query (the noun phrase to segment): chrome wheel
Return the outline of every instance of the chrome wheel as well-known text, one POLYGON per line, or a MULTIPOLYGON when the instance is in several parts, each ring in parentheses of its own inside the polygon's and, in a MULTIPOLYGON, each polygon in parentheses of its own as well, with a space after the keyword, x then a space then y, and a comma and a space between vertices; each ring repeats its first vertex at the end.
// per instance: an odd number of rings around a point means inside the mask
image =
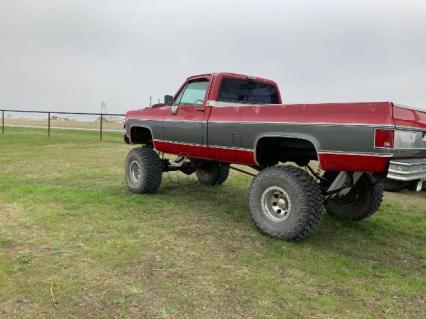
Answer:
POLYGON ((261 199, 261 203, 263 212, 267 218, 273 222, 278 223, 285 221, 289 217, 291 210, 291 201, 289 196, 287 192, 283 188, 276 186, 271 186, 266 189, 263 193, 261 199))
POLYGON ((136 183, 140 181, 142 173, 141 172, 141 167, 138 161, 135 160, 131 162, 130 167, 130 176, 133 182, 136 183))

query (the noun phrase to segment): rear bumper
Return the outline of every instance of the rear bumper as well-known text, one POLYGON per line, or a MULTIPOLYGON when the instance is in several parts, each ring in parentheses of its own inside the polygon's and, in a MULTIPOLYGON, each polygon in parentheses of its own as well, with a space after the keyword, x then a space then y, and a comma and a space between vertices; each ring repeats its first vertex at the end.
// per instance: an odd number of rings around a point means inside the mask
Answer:
POLYGON ((388 175, 387 173, 387 178, 394 180, 403 181, 426 180, 426 159, 422 158, 423 159, 411 159, 391 160, 389 164, 388 175))

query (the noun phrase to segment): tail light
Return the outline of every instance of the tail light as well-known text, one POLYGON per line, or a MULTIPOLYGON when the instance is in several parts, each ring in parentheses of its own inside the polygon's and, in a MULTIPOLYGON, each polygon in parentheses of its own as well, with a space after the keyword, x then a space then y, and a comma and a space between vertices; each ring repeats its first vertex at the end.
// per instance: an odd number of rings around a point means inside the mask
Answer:
POLYGON ((375 132, 375 145, 374 143, 375 148, 388 148, 392 149, 394 146, 394 130, 390 129, 376 129, 375 132))

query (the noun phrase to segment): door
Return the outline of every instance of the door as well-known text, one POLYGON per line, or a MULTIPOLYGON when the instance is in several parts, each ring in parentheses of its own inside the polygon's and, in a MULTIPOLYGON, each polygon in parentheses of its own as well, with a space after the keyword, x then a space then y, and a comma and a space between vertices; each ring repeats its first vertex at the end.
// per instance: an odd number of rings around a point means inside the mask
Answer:
POLYGON ((170 116, 164 119, 163 124, 163 141, 172 144, 173 149, 172 153, 196 157, 208 157, 207 140, 207 135, 206 110, 205 106, 206 100, 206 95, 209 85, 209 78, 199 78, 188 81, 184 88, 179 93, 175 100, 174 104, 171 108, 170 116))

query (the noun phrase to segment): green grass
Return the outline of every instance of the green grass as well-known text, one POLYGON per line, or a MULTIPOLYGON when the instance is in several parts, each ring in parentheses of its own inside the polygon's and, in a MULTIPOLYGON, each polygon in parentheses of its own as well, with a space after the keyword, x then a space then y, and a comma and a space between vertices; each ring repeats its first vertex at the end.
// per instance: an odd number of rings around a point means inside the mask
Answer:
POLYGON ((250 219, 247 204, 247 193, 251 178, 233 172, 225 185, 213 188, 200 186, 194 177, 175 173, 165 175, 159 192, 154 195, 135 195, 128 192, 124 183, 123 170, 124 159, 130 147, 121 142, 119 134, 105 133, 105 141, 99 143, 97 133, 56 131, 47 139, 46 130, 7 128, 5 136, 0 135, 0 317, 13 318, 85 318, 90 317, 129 318, 426 318, 426 193, 386 194, 382 209, 370 219, 357 223, 335 221, 325 214, 319 231, 302 243, 289 243, 267 238, 257 231, 250 219))

